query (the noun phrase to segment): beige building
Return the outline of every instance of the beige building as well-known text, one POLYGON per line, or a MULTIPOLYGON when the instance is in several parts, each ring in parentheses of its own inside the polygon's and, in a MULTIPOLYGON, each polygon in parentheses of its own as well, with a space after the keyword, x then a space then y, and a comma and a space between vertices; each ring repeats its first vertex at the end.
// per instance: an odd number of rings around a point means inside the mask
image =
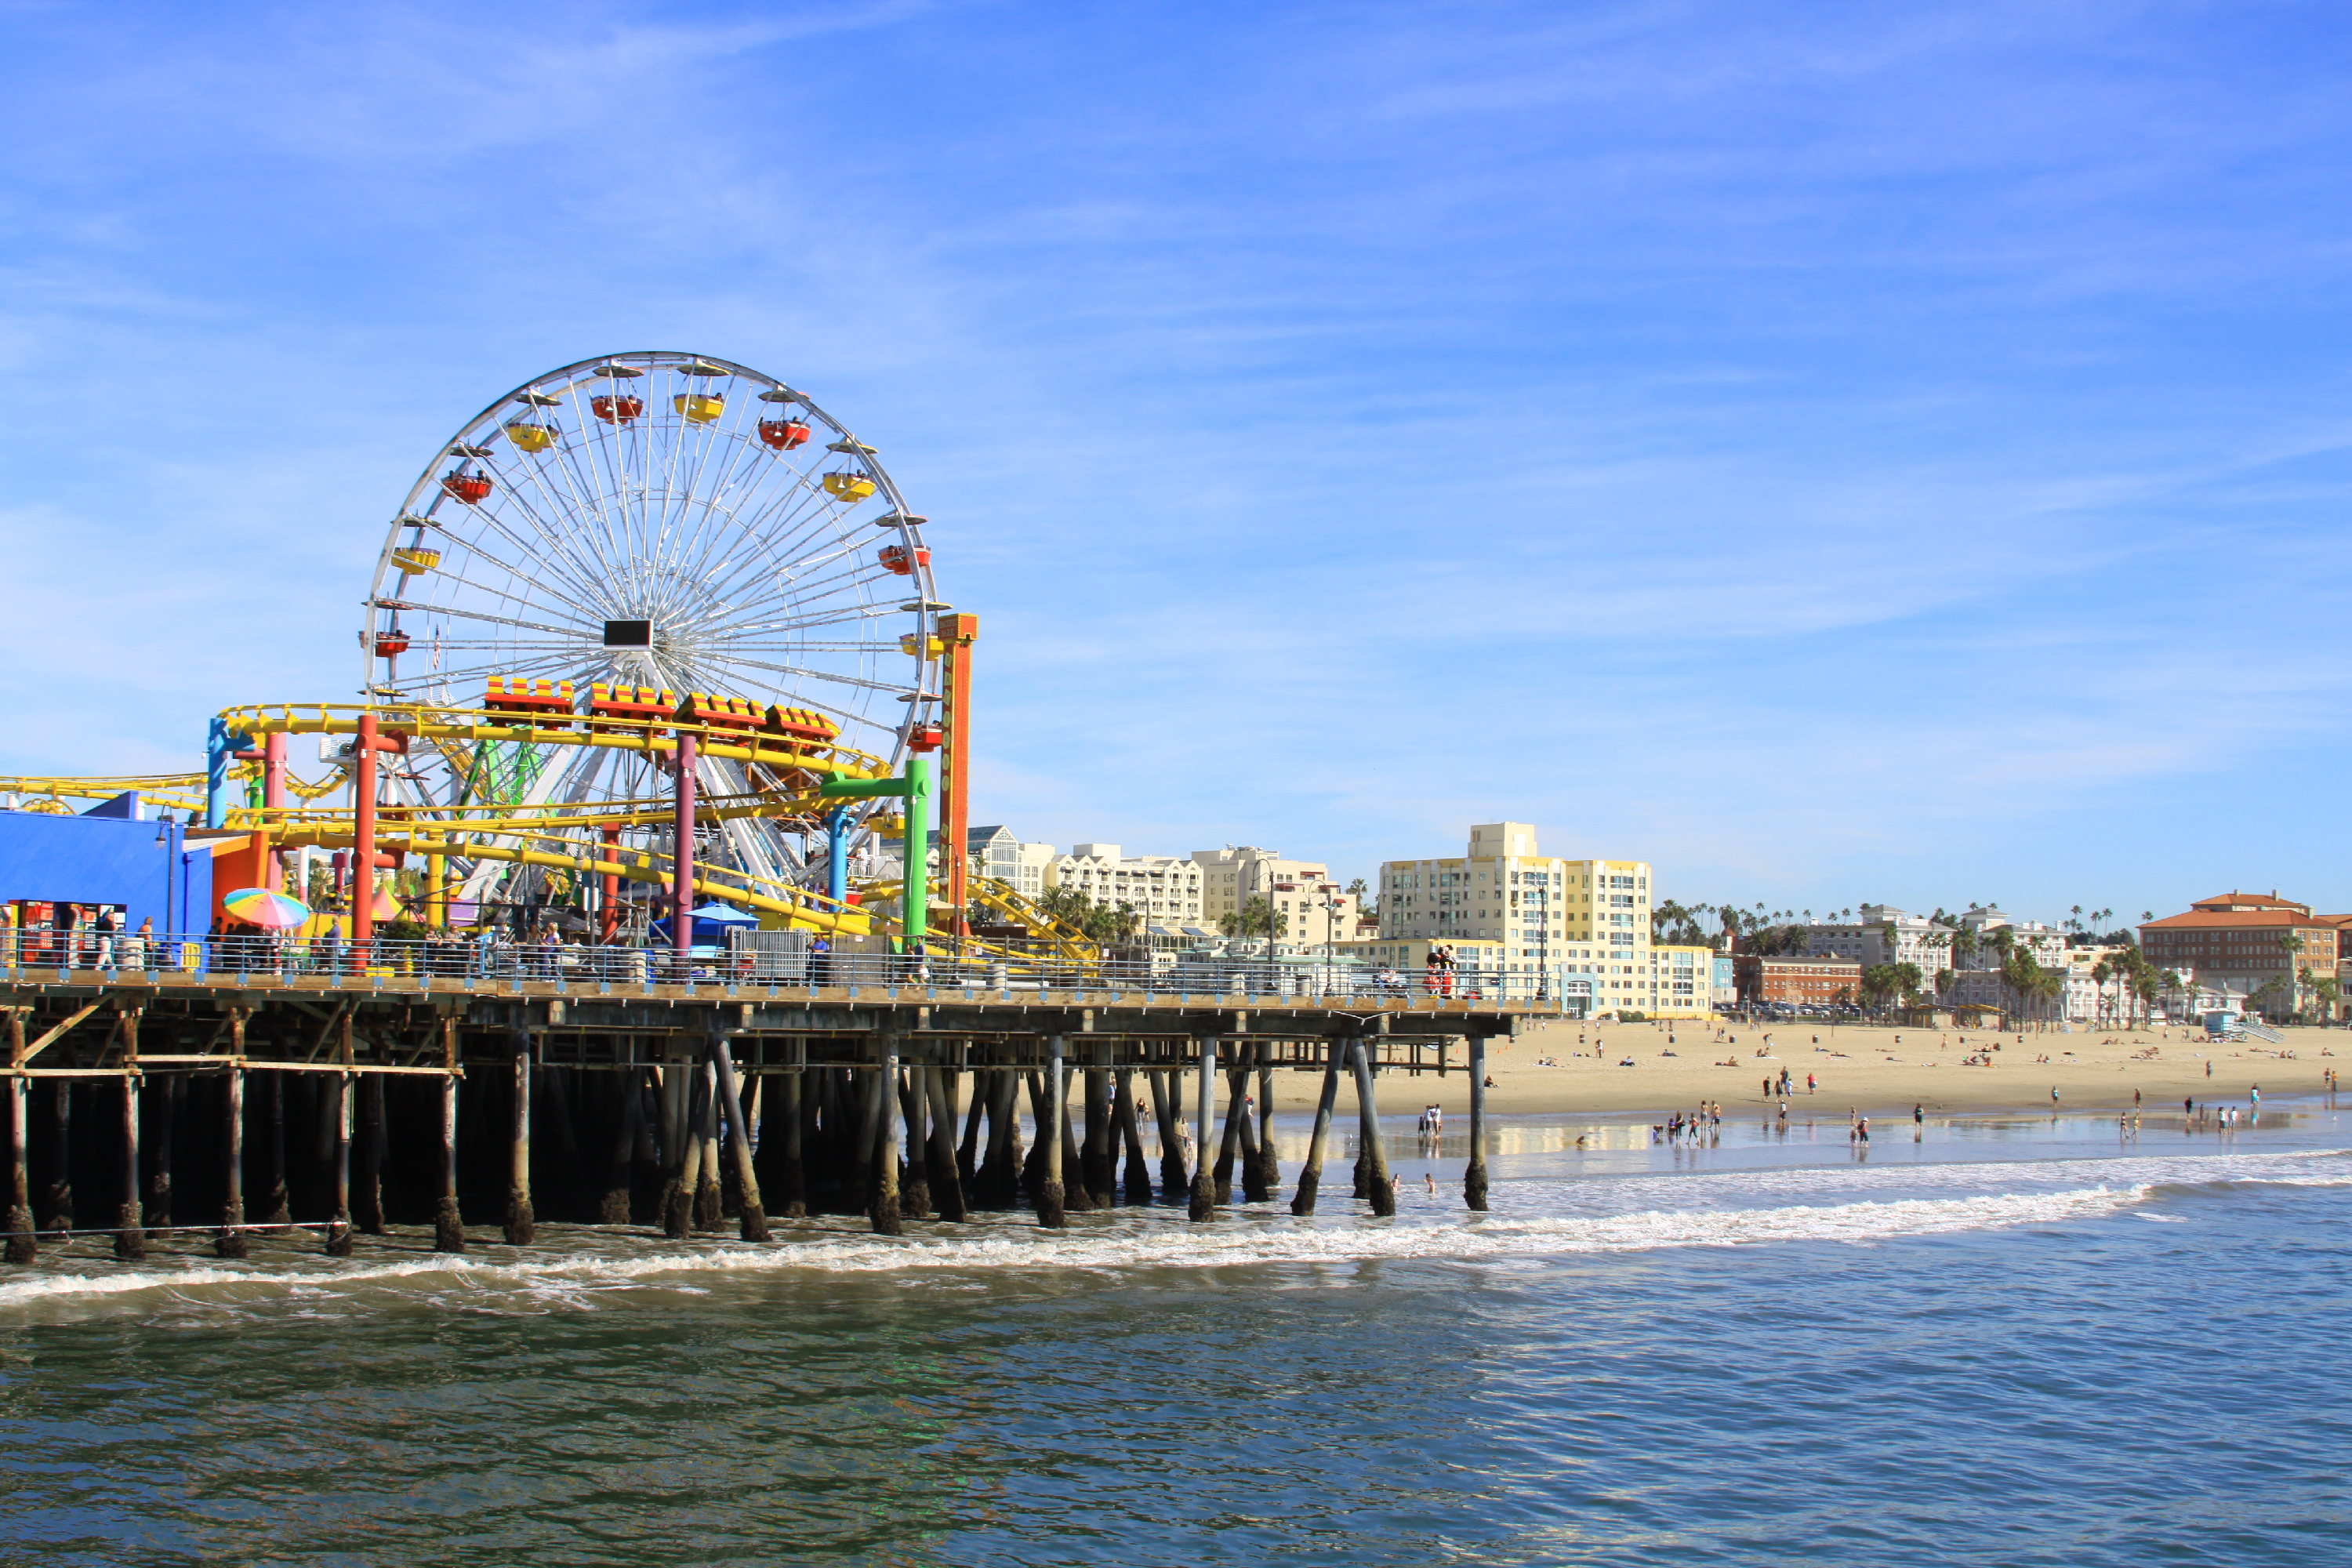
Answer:
POLYGON ((1276 951, 1299 952, 1349 941, 1358 933, 1359 913, 1355 898, 1342 890, 1330 876, 1326 863, 1286 858, 1269 848, 1229 846, 1223 849, 1193 852, 1191 860, 1202 876, 1202 902, 1200 921, 1213 931, 1226 916, 1237 916, 1250 898, 1264 898, 1277 916, 1276 951))
POLYGON ((1654 1016, 1669 1018, 1711 1018, 1717 998, 1713 994, 1715 949, 1707 945, 1658 945, 1652 950, 1659 982, 1658 1001, 1654 1016))
POLYGON ((1511 973, 1560 977, 1559 994, 1572 1002, 1588 982, 1592 1013, 1657 1010, 1662 994, 1659 966, 1652 947, 1650 867, 1644 862, 1543 857, 1532 826, 1507 822, 1475 826, 1464 858, 1384 862, 1381 873, 1381 942, 1436 942, 1452 947, 1465 966, 1474 949, 1511 973))
POLYGON ((1074 845, 1069 853, 1053 858, 1046 871, 1046 886, 1073 888, 1102 905, 1129 905, 1154 924, 1202 925, 1204 879, 1202 868, 1192 861, 1173 857, 1124 857, 1118 844, 1087 843, 1074 845))

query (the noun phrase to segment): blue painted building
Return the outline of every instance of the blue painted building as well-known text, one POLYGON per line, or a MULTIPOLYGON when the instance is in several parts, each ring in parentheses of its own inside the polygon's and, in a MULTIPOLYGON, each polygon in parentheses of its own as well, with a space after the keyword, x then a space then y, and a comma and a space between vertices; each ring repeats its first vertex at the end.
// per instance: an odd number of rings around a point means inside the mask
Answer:
POLYGON ((143 921, 152 920, 157 933, 205 930, 211 919, 212 863, 209 842, 187 843, 184 824, 142 820, 135 797, 119 797, 78 816, 0 809, 0 902, 119 906, 125 913, 125 931, 136 931, 143 921))

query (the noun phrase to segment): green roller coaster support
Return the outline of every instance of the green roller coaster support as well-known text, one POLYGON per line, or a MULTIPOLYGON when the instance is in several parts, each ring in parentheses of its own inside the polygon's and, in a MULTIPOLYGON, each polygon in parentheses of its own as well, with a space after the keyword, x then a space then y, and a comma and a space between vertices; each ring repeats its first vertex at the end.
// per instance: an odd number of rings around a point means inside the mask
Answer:
POLYGON ((931 761, 926 756, 911 756, 906 761, 904 777, 865 780, 835 779, 821 784, 820 795, 827 798, 902 797, 906 802, 903 847, 902 921, 905 940, 911 945, 928 935, 928 894, 929 838, 933 793, 931 761))

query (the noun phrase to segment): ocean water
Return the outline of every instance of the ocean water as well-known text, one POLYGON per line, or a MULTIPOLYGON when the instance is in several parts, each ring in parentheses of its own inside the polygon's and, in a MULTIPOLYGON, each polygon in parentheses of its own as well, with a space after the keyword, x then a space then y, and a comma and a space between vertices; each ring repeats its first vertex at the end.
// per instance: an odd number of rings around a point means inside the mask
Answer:
POLYGON ((190 1253, 123 1267, 80 1245, 0 1278, 0 1562, 58 1563, 1673 1563, 2107 1564, 2352 1563, 2352 1406, 2339 1386, 2352 1345, 2352 1128, 2321 1104, 2284 1107, 2231 1134, 2032 1115, 1885 1126, 1858 1152, 1841 1117, 1790 1126, 1737 1119, 1708 1146, 1655 1146, 1636 1124, 1522 1117, 1497 1124, 1493 1213, 1461 1211, 1459 1128, 1432 1149, 1399 1124, 1400 1215, 1376 1222, 1328 1184, 1312 1222, 1267 1205, 1195 1227, 1177 1209, 1081 1217, 1055 1236, 1010 1215, 884 1242, 830 1219, 762 1249, 553 1228, 540 1247, 438 1258, 409 1234, 331 1261, 289 1241, 235 1267, 190 1253))

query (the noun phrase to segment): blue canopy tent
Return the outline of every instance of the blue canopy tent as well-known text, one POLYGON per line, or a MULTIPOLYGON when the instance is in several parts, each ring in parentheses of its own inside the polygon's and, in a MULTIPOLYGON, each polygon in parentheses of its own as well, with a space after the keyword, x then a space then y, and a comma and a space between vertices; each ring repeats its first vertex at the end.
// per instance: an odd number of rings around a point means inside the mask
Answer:
MULTIPOLYGON (((731 928, 757 928, 760 922, 757 916, 714 901, 691 910, 690 938, 693 950, 716 954, 727 942, 726 931, 731 928)), ((651 934, 658 943, 667 944, 672 941, 671 927, 667 917, 652 922, 651 934)))

